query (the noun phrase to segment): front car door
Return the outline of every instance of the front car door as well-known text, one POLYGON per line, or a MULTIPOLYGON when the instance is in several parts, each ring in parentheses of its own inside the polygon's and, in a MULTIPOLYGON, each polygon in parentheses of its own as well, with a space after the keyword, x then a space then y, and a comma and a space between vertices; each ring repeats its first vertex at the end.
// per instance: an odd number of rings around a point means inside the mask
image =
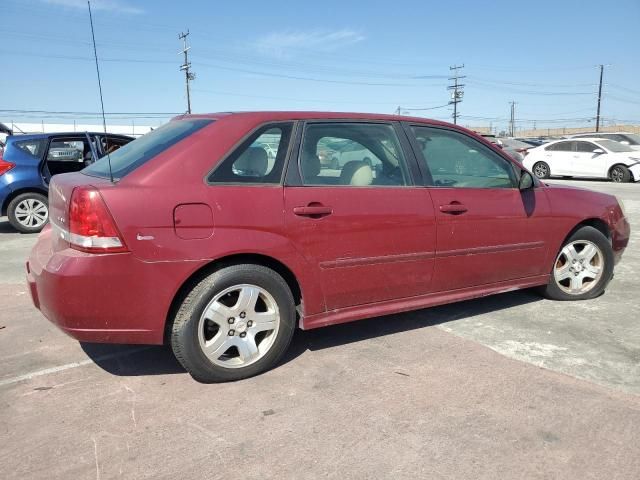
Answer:
POLYGON ((608 163, 606 160, 607 154, 603 153, 606 150, 592 142, 588 141, 579 140, 575 142, 575 151, 573 154, 573 161, 572 170, 575 176, 585 177, 606 178, 608 163), (597 153, 595 151, 599 149, 603 152, 597 153))
POLYGON ((429 192, 415 184, 410 170, 416 166, 407 158, 411 153, 399 124, 390 122, 385 123, 308 121, 304 127, 297 162, 290 162, 285 191, 285 223, 287 231, 296 248, 315 268, 323 290, 326 311, 419 295, 429 292, 433 268, 435 248, 435 219, 429 192), (331 151, 346 161, 323 164, 318 156, 324 151, 331 151))
POLYGON ((548 247, 544 224, 551 216, 547 199, 542 189, 532 189, 521 192, 517 187, 519 173, 512 163, 473 137, 449 128, 414 125, 407 128, 423 171, 423 175, 432 199, 437 221, 437 244, 433 287, 433 291, 446 291, 547 274, 543 271, 548 247))

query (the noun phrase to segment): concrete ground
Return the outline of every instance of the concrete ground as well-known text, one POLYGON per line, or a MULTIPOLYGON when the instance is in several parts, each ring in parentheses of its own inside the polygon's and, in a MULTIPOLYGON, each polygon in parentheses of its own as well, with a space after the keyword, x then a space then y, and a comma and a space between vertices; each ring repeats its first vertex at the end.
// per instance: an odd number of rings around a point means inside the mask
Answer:
MULTIPOLYGON (((532 292, 515 292, 468 302, 306 332, 298 332, 283 365, 260 376, 232 384, 204 385, 194 382, 164 347, 80 345, 51 326, 32 306, 23 279, 23 263, 35 237, 12 232, 5 218, 0 223, 0 479, 136 478, 488 478, 640 479, 640 316, 635 297, 640 281, 633 269, 640 268, 640 246, 634 237, 605 295, 589 302, 560 303, 543 300, 532 292)), ((568 183, 614 193, 623 198, 633 227, 640 224, 640 186, 572 181, 568 183)))

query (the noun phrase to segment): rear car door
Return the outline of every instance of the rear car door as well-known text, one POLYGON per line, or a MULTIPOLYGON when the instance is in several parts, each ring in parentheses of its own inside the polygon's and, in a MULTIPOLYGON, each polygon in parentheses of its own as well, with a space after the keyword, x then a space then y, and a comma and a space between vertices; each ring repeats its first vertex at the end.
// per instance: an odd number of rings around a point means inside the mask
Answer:
POLYGON ((437 224, 437 244, 433 287, 433 291, 446 291, 544 274, 544 268, 547 251, 547 238, 545 234, 545 222, 549 219, 550 211, 547 199, 542 189, 532 189, 521 192, 517 187, 518 175, 514 164, 474 138, 461 132, 445 128, 415 125, 407 129, 416 150, 433 203, 437 224))
POLYGON ((545 162, 549 165, 551 174, 554 175, 565 175, 569 176, 573 175, 572 165, 573 147, 573 141, 562 141, 550 145, 545 148, 544 156, 545 162))
POLYGON ((429 292, 434 262, 435 238, 435 218, 428 190, 414 184, 410 169, 417 166, 406 157, 411 153, 399 124, 394 122, 324 121, 308 121, 304 126, 298 150, 298 161, 289 163, 285 193, 285 224, 289 237, 297 249, 316 270, 324 295, 325 309, 330 310, 419 295, 429 292), (319 154, 329 150, 346 161, 322 163, 319 154))

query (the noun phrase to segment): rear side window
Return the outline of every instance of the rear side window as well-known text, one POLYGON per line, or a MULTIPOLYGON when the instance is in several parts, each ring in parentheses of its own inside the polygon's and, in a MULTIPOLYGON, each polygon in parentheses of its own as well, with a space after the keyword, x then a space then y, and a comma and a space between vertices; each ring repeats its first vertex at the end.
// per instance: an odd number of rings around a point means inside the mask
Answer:
POLYGON ((590 153, 595 152, 593 151, 597 149, 600 148, 591 142, 579 141, 574 143, 576 143, 576 150, 577 152, 586 153, 590 153))
POLYGON ((222 162, 208 177, 208 183, 224 183, 273 184, 280 184, 292 128, 292 123, 280 123, 265 126, 256 131, 228 156, 222 162))
POLYGON ((560 142, 550 145, 545 148, 545 150, 550 151, 560 151, 569 152, 573 150, 572 147, 573 142, 569 141, 565 141, 567 142, 560 142))
MULTIPOLYGON (((114 178, 118 179, 123 177, 156 156, 197 131, 213 122, 211 119, 189 119, 169 122, 109 154, 114 178)), ((109 177, 109 165, 107 157, 102 158, 82 171, 86 174, 101 177, 109 177)))
POLYGON ((12 145, 19 150, 35 158, 41 158, 46 147, 47 139, 32 139, 28 140, 24 140, 16 141, 12 142, 12 145))

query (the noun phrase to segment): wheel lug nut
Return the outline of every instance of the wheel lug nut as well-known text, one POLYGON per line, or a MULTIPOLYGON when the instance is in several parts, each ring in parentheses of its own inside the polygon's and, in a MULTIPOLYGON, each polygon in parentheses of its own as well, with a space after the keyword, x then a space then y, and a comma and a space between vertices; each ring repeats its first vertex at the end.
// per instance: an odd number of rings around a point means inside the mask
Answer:
POLYGON ((230 330, 229 330, 228 334, 229 336, 233 336, 235 333, 236 332, 232 329, 230 330))
POLYGON ((249 327, 252 327, 253 323, 250 319, 247 323, 248 328, 249 327))
POLYGON ((239 316, 240 316, 240 318, 244 319, 246 316, 246 312, 242 311, 244 312, 241 312, 239 316))
POLYGON ((245 338, 246 337, 246 333, 245 332, 241 332, 239 336, 242 338, 245 338))
POLYGON ((229 325, 230 324, 233 324, 235 322, 235 318, 234 317, 230 317, 228 320, 229 325))

